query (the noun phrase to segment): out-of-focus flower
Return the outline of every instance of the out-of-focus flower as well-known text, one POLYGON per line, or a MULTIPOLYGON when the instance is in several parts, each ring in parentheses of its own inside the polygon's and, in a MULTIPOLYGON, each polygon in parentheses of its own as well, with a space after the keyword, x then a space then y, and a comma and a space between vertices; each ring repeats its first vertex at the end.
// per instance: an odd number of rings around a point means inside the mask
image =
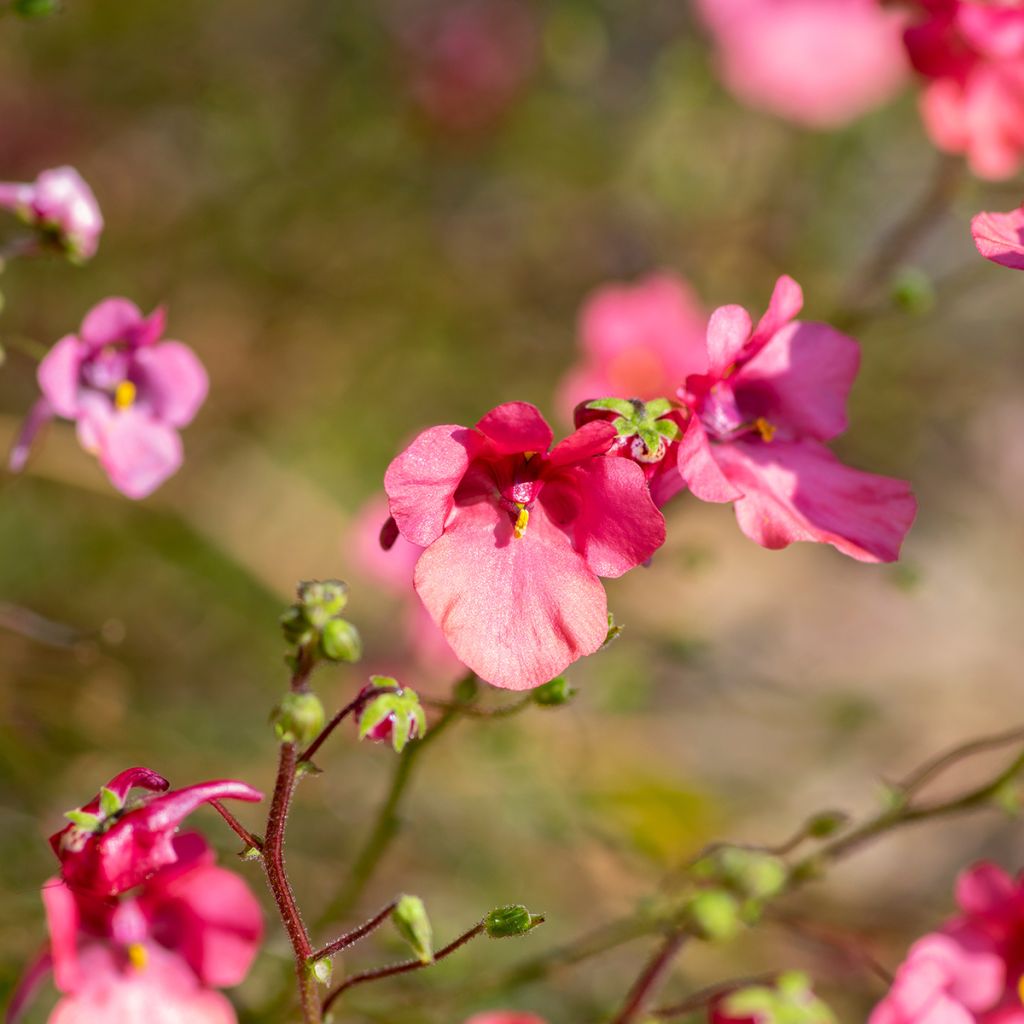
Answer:
POLYGON ((95 254, 104 225, 102 216, 93 192, 73 167, 65 166, 41 172, 33 183, 0 183, 0 207, 12 211, 39 233, 44 242, 55 243, 73 262, 83 262, 95 254))
POLYGON ((468 1019, 464 1024, 546 1024, 545 1020, 533 1014, 519 1011, 510 1011, 494 1010, 477 1014, 468 1019))
POLYGON ((1021 1024, 1024 1020, 1021 987, 1024 976, 1024 880, 1014 880, 994 864, 982 862, 965 871, 958 880, 956 894, 961 913, 949 921, 939 932, 926 935, 913 945, 898 971, 890 991, 872 1013, 868 1024, 1021 1024))
POLYGON ((676 275, 662 272, 631 285, 607 285, 593 292, 579 312, 579 339, 583 360, 568 372, 559 389, 559 406, 567 418, 577 405, 589 400, 610 397, 647 400, 672 395, 680 380, 707 367, 704 340, 706 316, 688 284, 676 275))
POLYGON ((90 892, 102 897, 116 895, 139 885, 158 870, 174 863, 179 858, 174 837, 180 823, 202 804, 215 800, 232 799, 254 802, 262 800, 262 794, 247 784, 231 780, 205 782, 166 793, 169 782, 146 768, 133 768, 120 773, 89 804, 67 815, 71 823, 50 837, 50 845, 61 862, 63 879, 72 889, 90 892), (131 790, 137 787, 159 794, 133 800, 129 798, 131 790))
POLYGON ((883 9, 877 0, 697 0, 697 7, 715 38, 721 74, 727 86, 742 102, 804 125, 823 129, 843 125, 887 101, 901 85, 907 69, 900 36, 903 22, 899 14, 883 9))
POLYGON ((973 2, 969 0, 919 0, 920 19, 905 31, 906 46, 915 69, 928 80, 920 102, 925 127, 936 146, 945 152, 965 154, 972 171, 981 178, 1000 179, 1015 175, 1024 161, 1024 10, 1017 5, 973 2))
POLYGON ((200 835, 185 834, 175 837, 176 861, 148 878, 136 892, 121 898, 101 898, 91 892, 73 889, 59 879, 50 880, 42 890, 51 940, 44 954, 27 973, 7 1012, 8 1024, 17 1020, 47 970, 51 969, 58 990, 64 994, 49 1018, 50 1024, 122 1024, 234 1024, 236 1018, 230 1003, 213 988, 234 986, 244 980, 262 940, 263 924, 260 906, 243 879, 215 865, 213 855, 200 835))
POLYGON ((973 237, 979 253, 987 259, 1013 269, 1024 270, 1024 206, 1016 210, 1006 213, 981 212, 973 218, 971 228, 973 237))
POLYGON ((41 361, 37 374, 42 396, 29 416, 9 459, 12 472, 23 468, 34 436, 43 423, 55 416, 75 421, 81 446, 97 456, 113 485, 130 498, 141 498, 151 493, 181 465, 183 455, 179 429, 191 422, 205 398, 208 387, 207 373, 191 349, 178 341, 160 341, 166 320, 162 308, 147 317, 127 299, 109 298, 88 312, 77 335, 64 336, 41 361))
POLYGON ((416 590, 460 660, 484 680, 508 689, 530 689, 545 683, 578 658, 597 650, 607 637, 607 600, 598 576, 617 577, 646 560, 664 541, 664 521, 650 497, 642 470, 628 459, 604 457, 617 433, 609 423, 591 422, 551 449, 552 431, 537 409, 526 403, 507 403, 486 414, 473 429, 449 424, 424 431, 391 463, 384 480, 397 530, 409 541, 425 549, 414 570, 416 590))
POLYGON ((485 130, 498 120, 521 94, 536 65, 538 46, 538 27, 528 5, 517 0, 466 0, 441 5, 420 18, 410 19, 400 31, 412 102, 431 123, 446 131, 462 135, 485 130))
POLYGON ((736 305, 719 308, 710 318, 707 337, 708 373, 689 376, 679 395, 692 412, 679 446, 678 466, 686 485, 702 501, 733 502, 741 531, 766 548, 782 548, 795 541, 827 542, 845 554, 862 561, 894 561, 916 513, 916 503, 906 482, 853 470, 839 462, 824 444, 846 430, 846 400, 860 363, 857 342, 825 324, 795 321, 804 301, 798 284, 783 276, 776 286, 768 310, 755 329, 746 310, 736 305))
POLYGON ((709 1007, 709 1024, 835 1024, 835 1017, 831 1010, 814 992, 809 978, 801 972, 791 971, 782 974, 770 984, 740 987, 715 999, 709 1007))

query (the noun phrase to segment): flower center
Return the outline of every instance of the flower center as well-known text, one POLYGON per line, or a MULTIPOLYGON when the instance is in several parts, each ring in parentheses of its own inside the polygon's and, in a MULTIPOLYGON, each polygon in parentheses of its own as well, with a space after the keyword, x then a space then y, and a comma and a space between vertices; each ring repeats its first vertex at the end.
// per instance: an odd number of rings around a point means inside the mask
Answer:
POLYGON ((137 396, 137 389, 135 384, 131 380, 125 379, 118 383, 114 391, 114 403, 116 408, 120 410, 125 410, 130 408, 134 403, 137 396))
POLYGON ((517 504, 517 508, 519 509, 518 516, 515 523, 513 532, 516 539, 521 539, 526 531, 529 520, 529 511, 525 504, 517 504))
POLYGON ((127 954, 130 962, 135 969, 140 971, 145 969, 148 963, 148 952, 143 944, 136 942, 130 944, 127 948, 127 954))

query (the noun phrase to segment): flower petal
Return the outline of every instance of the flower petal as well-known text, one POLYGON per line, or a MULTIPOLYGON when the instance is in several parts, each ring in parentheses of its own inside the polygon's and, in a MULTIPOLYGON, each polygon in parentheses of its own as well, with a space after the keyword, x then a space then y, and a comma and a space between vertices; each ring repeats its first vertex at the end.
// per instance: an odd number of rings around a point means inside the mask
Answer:
POLYGON ((1000 866, 988 861, 983 861, 973 865, 958 876, 955 889, 957 903, 964 913, 971 916, 1001 916, 1001 911, 1011 911, 1019 901, 1016 883, 1000 866))
POLYGON ((41 890, 50 938, 50 950, 56 987, 61 991, 71 991, 80 983, 81 977, 77 947, 80 917, 76 899, 70 888, 58 877, 45 882, 41 890))
POLYGON ((43 358, 37 369, 37 379, 43 395, 50 403, 55 413, 66 419, 74 419, 78 413, 79 407, 78 397, 80 366, 88 350, 75 335, 67 335, 58 341, 43 358))
POLYGON ((136 356, 136 362, 145 377, 140 383, 141 397, 148 399, 154 416, 175 427, 184 427, 193 419, 206 397, 209 383, 205 368, 191 348, 177 341, 167 341, 140 350, 136 356))
POLYGON ((704 427, 696 416, 691 416, 680 442, 677 455, 679 472, 685 484, 698 499, 709 502, 722 503, 738 500, 742 494, 728 479, 716 461, 704 427))
POLYGON ((755 352, 800 313, 803 307, 803 294, 800 285, 788 275, 782 275, 777 279, 767 310, 759 322, 751 338, 751 351, 755 352))
POLYGON ((736 305, 727 305, 716 309, 709 319, 707 331, 707 349, 709 368, 708 373, 714 376, 724 376, 742 352, 751 336, 752 322, 749 314, 743 307, 736 305))
POLYGON ((974 217, 971 224, 972 235, 979 253, 987 259, 1013 269, 1024 270, 1024 206, 1018 209, 1005 214, 1001 213, 983 212, 974 217))
POLYGON ((503 454, 516 454, 526 452, 547 453, 553 439, 553 433, 539 410, 531 404, 523 402, 509 402, 492 409, 476 424, 476 428, 490 440, 496 450, 503 454))
MULTIPOLYGON (((142 499, 154 491, 179 468, 183 460, 181 439, 174 428, 152 418, 140 409, 131 409, 90 416, 87 424, 93 433, 98 457, 112 484, 129 498, 142 499)), ((79 426, 84 427, 85 421, 80 421, 79 426)))
POLYGON ((416 567, 415 586, 428 611, 443 631, 456 656, 484 680, 506 689, 525 690, 544 684, 580 657, 597 651, 607 634, 607 605, 603 587, 561 530, 552 524, 542 506, 536 505, 523 536, 515 539, 510 516, 487 500, 457 508, 444 534, 423 553, 416 567))
POLYGON ((105 345, 128 341, 139 329, 145 318, 137 305, 126 298, 112 297, 99 303, 88 312, 83 320, 79 334, 81 341, 92 349, 99 348, 105 345))
POLYGON ((608 421, 594 420, 586 423, 554 447, 547 460, 547 465, 551 467, 564 466, 606 453, 617 435, 615 427, 608 421))

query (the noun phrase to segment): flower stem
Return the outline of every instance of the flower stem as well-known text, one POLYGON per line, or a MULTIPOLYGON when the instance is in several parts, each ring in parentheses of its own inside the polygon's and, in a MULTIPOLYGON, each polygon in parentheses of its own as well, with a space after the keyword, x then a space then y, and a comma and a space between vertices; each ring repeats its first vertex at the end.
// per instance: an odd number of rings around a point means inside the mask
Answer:
POLYGON ((340 937, 312 954, 311 960, 319 960, 336 954, 350 947, 381 925, 393 911, 397 905, 398 900, 393 900, 380 911, 365 923, 340 937))
POLYGON ((685 930, 677 929, 667 935, 661 945, 632 986, 624 1004, 613 1020, 613 1024, 629 1024, 643 1012, 645 1006, 663 979, 675 958, 685 944, 689 936, 685 930))
POLYGON ((245 828, 229 810, 219 801, 211 801, 211 807, 218 812, 235 834, 245 843, 247 847, 262 852, 263 841, 257 836, 245 828))
POLYGON ((367 702, 384 693, 397 692, 398 687, 376 687, 358 695, 354 700, 344 707, 328 722, 320 733, 298 757, 298 763, 309 762, 324 743, 343 720, 352 713, 357 711, 367 702))

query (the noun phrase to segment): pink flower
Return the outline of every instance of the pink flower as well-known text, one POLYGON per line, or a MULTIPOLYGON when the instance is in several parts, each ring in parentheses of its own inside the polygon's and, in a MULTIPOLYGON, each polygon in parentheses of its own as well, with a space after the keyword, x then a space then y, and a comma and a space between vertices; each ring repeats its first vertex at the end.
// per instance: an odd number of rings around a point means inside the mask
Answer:
POLYGON ((921 101, 922 118, 935 146, 950 153, 964 153, 973 172, 982 178, 999 179, 1015 175, 1024 160, 1024 8, 960 0, 919 0, 922 19, 905 31, 906 46, 915 69, 928 80, 921 101))
POLYGON ((722 76, 729 89, 744 103, 812 128, 832 128, 849 122, 893 97, 906 75, 906 62, 900 39, 902 20, 896 13, 883 10, 877 0, 698 0, 698 8, 715 38, 722 76))
POLYGON ((41 362, 37 374, 42 394, 10 456, 10 468, 17 472, 24 466, 33 437, 43 422, 55 415, 75 422, 80 443, 87 450, 96 454, 114 486, 131 498, 144 498, 177 469, 183 460, 179 430, 192 420, 205 398, 208 386, 207 374, 192 350, 178 341, 160 341, 166 319, 161 309, 145 318, 134 304, 122 298, 109 298, 92 309, 84 318, 79 334, 62 337, 41 362))
POLYGON ((100 896, 112 896, 137 886, 159 869, 175 863, 179 857, 173 838, 180 823, 202 804, 215 800, 232 799, 256 802, 262 799, 261 793, 244 783, 230 780, 205 782, 167 793, 169 782, 146 768, 131 768, 119 774, 93 800, 77 811, 70 813, 71 823, 50 837, 50 845, 61 862, 63 879, 73 889, 91 892, 100 896), (129 793, 135 786, 161 795, 129 801, 129 793))
POLYGON ((560 387, 559 404, 567 418, 577 405, 588 400, 609 397, 646 400, 672 395, 680 380, 707 367, 704 340, 705 315, 688 284, 675 275, 665 273, 653 275, 633 285, 607 285, 594 292, 583 305, 579 320, 580 343, 584 360, 569 372, 560 387))
POLYGON ((425 549, 414 570, 416 591, 460 660, 485 680, 508 689, 529 689, 547 682, 575 660, 600 648, 607 634, 607 601, 598 576, 617 577, 649 558, 664 541, 664 521, 651 500, 642 471, 629 460, 603 457, 615 437, 615 428, 604 422, 589 423, 549 451, 553 432, 534 405, 511 402, 493 409, 471 429, 449 424, 428 429, 391 463, 384 480, 392 514, 402 537, 425 549))
POLYGON ((476 1015, 468 1019, 464 1024, 547 1024, 543 1019, 533 1014, 517 1011, 487 1011, 476 1015))
POLYGON ((848 556, 864 561, 894 561, 917 508, 906 482, 856 471, 841 464, 823 444, 846 430, 845 402, 860 363, 857 342, 827 325, 794 320, 804 303, 800 286, 786 276, 777 282, 768 311, 754 330, 748 313, 738 305, 719 308, 711 317, 707 332, 708 373, 689 376, 679 395, 693 412, 678 448, 678 468, 688 487, 700 500, 734 503, 741 531, 766 548, 780 548, 799 540, 829 543, 848 556))
POLYGON ((868 1024, 1023 1024, 1024 1015, 1019 991, 1024 970, 1024 881, 1012 879, 997 866, 983 861, 963 873, 957 882, 957 899, 961 912, 937 933, 927 935, 912 946, 887 995, 872 1013, 868 1024))
POLYGON ((974 240, 979 253, 987 259, 1013 269, 1024 270, 1024 206, 1006 214, 985 212, 980 213, 973 218, 971 227, 974 240))
POLYGON ((14 212, 46 238, 57 243, 73 261, 80 262, 91 258, 96 252, 104 224, 98 204, 90 188, 74 168, 66 166, 44 171, 31 183, 0 183, 0 207, 14 212))

